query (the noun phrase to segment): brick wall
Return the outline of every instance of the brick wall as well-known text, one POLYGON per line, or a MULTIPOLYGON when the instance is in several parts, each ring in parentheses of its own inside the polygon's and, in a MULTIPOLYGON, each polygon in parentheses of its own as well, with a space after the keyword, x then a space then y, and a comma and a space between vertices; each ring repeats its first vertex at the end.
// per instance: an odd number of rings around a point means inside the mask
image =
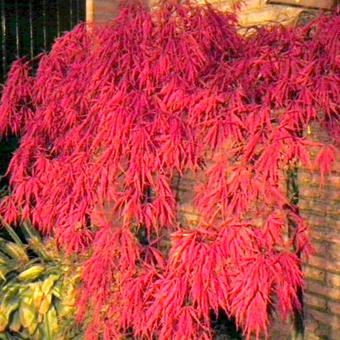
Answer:
MULTIPOLYGON (((308 222, 310 227, 312 241, 315 248, 315 253, 304 265, 305 282, 306 282, 304 295, 305 311, 305 339, 310 340, 335 340, 340 339, 340 197, 339 193, 340 189, 340 160, 338 155, 337 160, 332 173, 325 177, 325 183, 323 188, 320 188, 320 176, 315 172, 304 169, 300 169, 299 174, 299 204, 302 214, 308 222)), ((312 135, 314 140, 328 141, 326 133, 316 126, 314 126, 312 135)), ((314 154, 318 151, 314 149, 314 154)))

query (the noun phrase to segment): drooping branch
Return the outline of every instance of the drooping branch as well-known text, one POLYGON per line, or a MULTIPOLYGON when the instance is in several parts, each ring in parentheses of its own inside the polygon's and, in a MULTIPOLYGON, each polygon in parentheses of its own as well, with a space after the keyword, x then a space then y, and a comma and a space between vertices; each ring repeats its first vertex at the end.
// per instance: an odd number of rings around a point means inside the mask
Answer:
POLYGON ((303 283, 297 253, 308 253, 311 248, 306 224, 287 195, 282 174, 293 163, 319 167, 321 174, 329 172, 337 149, 326 144, 314 164, 307 151, 313 145, 300 134, 313 121, 320 121, 329 127, 332 135, 338 122, 337 33, 338 15, 324 16, 307 26, 294 29, 277 28, 261 29, 252 37, 242 38, 237 34, 235 16, 187 2, 181 4, 166 1, 154 13, 136 4, 122 7, 118 16, 107 26, 79 26, 56 41, 51 52, 42 57, 36 75, 29 76, 29 64, 21 60, 14 65, 5 88, 0 108, 1 133, 18 133, 21 137, 20 146, 13 157, 8 172, 12 194, 1 202, 1 213, 8 223, 29 219, 42 231, 55 236, 59 244, 71 252, 88 252, 90 257, 83 269, 83 286, 80 293, 79 318, 88 323, 87 339, 115 339, 132 332, 135 337, 170 339, 209 339, 213 336, 210 324, 210 313, 221 309, 234 318, 246 336, 267 334, 269 322, 268 310, 276 294, 283 318, 299 306, 297 292, 303 283), (200 214, 198 226, 180 225, 178 217, 178 203, 171 184, 175 176, 189 174, 198 182, 194 204, 200 214), (288 224, 292 219, 297 227, 289 237, 283 237, 288 224), (146 239, 141 243, 141 232, 146 239))

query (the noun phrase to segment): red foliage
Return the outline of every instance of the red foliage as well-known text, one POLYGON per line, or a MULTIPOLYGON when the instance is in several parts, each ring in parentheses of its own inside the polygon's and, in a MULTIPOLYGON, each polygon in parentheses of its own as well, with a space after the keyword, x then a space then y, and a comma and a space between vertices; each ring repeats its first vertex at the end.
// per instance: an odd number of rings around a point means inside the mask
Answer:
MULTIPOLYGON (((303 284, 298 254, 310 251, 307 226, 287 198, 282 183, 284 169, 299 162, 310 167, 308 148, 312 144, 304 139, 304 132, 312 121, 318 120, 333 128, 339 122, 338 36, 340 20, 337 14, 321 17, 307 27, 292 29, 277 28, 261 29, 251 37, 243 38, 236 33, 235 18, 208 7, 166 2, 152 13, 138 5, 122 7, 118 17, 106 26, 79 26, 56 41, 50 53, 42 56, 35 77, 30 77, 29 63, 22 60, 14 64, 5 87, 0 108, 1 133, 19 133, 22 141, 9 166, 11 195, 2 202, 1 211, 9 223, 28 218, 44 233, 54 233, 59 243, 70 252, 89 251, 90 257, 85 265, 79 307, 79 319, 87 319, 87 339, 115 339, 128 332, 137 337, 168 339, 211 339, 210 312, 223 310, 236 321, 247 337, 267 332, 269 323, 268 310, 276 298, 283 317, 299 306, 296 291, 303 284), (195 178, 198 173, 204 173, 194 203, 201 214, 199 227, 179 224, 175 193, 171 186, 174 176, 189 173, 195 178), (290 220, 297 226, 293 235, 285 235, 290 220)), ((335 148, 327 145, 317 159, 322 176, 331 169, 335 148)))

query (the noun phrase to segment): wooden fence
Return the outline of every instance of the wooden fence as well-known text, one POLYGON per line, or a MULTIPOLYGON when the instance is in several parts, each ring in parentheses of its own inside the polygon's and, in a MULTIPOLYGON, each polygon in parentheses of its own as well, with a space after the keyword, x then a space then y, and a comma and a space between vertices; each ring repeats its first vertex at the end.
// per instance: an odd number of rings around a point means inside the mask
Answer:
POLYGON ((60 36, 63 32, 72 29, 79 21, 85 21, 86 4, 86 0, 0 0, 1 27, 0 34, 0 84, 4 81, 10 65, 16 58, 25 56, 32 58, 38 54, 49 49, 56 37, 60 36))

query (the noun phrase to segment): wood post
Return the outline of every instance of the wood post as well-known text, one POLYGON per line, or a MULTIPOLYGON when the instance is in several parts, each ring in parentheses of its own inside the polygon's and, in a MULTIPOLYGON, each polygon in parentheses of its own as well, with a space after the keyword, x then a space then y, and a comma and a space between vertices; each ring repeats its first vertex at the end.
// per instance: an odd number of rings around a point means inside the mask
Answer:
POLYGON ((86 21, 89 22, 104 23, 109 21, 112 20, 117 13, 118 5, 119 1, 117 0, 86 0, 86 21))

